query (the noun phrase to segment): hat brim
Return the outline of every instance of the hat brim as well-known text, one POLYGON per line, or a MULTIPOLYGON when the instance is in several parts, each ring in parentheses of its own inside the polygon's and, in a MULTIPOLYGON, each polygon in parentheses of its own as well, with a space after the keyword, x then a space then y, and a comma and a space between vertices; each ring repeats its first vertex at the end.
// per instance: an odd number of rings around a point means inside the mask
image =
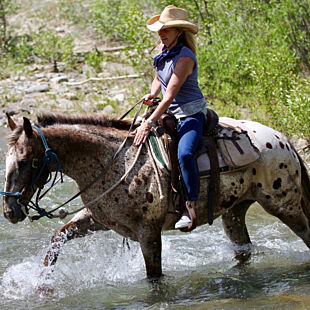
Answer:
POLYGON ((192 33, 197 34, 198 32, 198 26, 190 22, 183 20, 177 20, 169 21, 165 23, 163 23, 159 21, 160 15, 158 15, 153 17, 147 21, 147 27, 149 30, 157 32, 158 31, 161 29, 166 28, 170 28, 175 27, 185 29, 191 31, 192 33))

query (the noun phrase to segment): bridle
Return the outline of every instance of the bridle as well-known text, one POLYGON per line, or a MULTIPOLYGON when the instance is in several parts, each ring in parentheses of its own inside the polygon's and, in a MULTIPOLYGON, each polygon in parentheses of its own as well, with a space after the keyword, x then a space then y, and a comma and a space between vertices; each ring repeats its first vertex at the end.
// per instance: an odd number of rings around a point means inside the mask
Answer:
MULTIPOLYGON (((125 114, 121 116, 120 120, 124 118, 131 110, 141 103, 141 104, 131 124, 126 137, 121 144, 106 166, 107 168, 102 170, 96 177, 81 190, 70 198, 65 202, 49 211, 39 206, 39 202, 47 193, 50 190, 60 181, 63 183, 63 174, 60 162, 58 156, 53 152, 52 152, 47 143, 45 136, 39 127, 35 125, 33 126, 38 132, 41 138, 44 148, 44 154, 39 172, 32 182, 30 187, 34 186, 42 176, 45 169, 48 171, 48 176, 42 185, 40 186, 36 195, 35 201, 23 198, 21 192, 10 192, 0 191, 0 195, 17 198, 17 202, 21 207, 22 213, 32 221, 37 220, 45 216, 49 218, 64 218, 68 215, 76 213, 80 211, 114 189, 126 177, 133 167, 133 165, 128 169, 119 181, 114 184, 111 188, 92 201, 77 210, 70 212, 60 209, 83 193, 106 174, 124 146, 127 140, 139 114, 143 105, 143 99, 141 99, 129 110, 125 114), (41 192, 45 185, 52 180, 52 174, 51 165, 56 161, 56 171, 52 182, 49 188, 41 195, 41 192), (32 209, 38 213, 37 215, 30 216, 28 208, 32 209), (58 214, 54 214, 56 210, 60 210, 58 214), (60 178, 57 179, 58 174, 60 174, 60 178)), ((32 168, 38 169, 37 164, 39 160, 35 157, 32 161, 32 168)), ((143 144, 141 144, 136 156, 135 163, 140 153, 143 144)))
MULTIPOLYGON (((24 198, 22 196, 22 192, 10 192, 0 191, 0 195, 17 198, 17 202, 22 208, 23 213, 32 220, 38 219, 33 216, 29 216, 28 213, 29 213, 27 208, 30 208, 38 212, 40 217, 45 216, 52 219, 53 215, 52 214, 39 206, 39 200, 44 197, 49 190, 54 187, 59 180, 63 181, 63 174, 60 162, 57 155, 50 149, 48 145, 45 137, 42 131, 37 125, 32 126, 37 130, 41 138, 44 148, 44 154, 39 172, 33 180, 30 186, 30 188, 34 186, 42 176, 43 172, 47 169, 48 175, 44 183, 40 186, 36 195, 35 202, 30 199, 24 198), (52 182, 49 188, 41 195, 41 192, 45 185, 51 181, 53 176, 52 174, 51 166, 55 160, 56 164, 56 171, 52 182), (60 174, 60 178, 58 181, 57 178, 58 174, 60 174)), ((38 164, 39 160, 36 158, 32 158, 32 168, 38 169, 38 164)))

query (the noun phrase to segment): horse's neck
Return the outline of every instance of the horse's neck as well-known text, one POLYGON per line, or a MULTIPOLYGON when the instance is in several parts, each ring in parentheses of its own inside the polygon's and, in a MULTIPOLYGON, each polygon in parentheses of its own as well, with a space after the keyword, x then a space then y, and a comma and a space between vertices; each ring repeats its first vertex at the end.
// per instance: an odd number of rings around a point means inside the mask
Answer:
POLYGON ((84 127, 70 125, 55 129, 47 128, 44 132, 49 145, 53 152, 56 153, 59 159, 64 173, 79 182, 83 182, 83 179, 91 179, 107 166, 111 163, 111 159, 119 147, 126 136, 126 133, 109 128, 93 129, 88 130, 84 127))

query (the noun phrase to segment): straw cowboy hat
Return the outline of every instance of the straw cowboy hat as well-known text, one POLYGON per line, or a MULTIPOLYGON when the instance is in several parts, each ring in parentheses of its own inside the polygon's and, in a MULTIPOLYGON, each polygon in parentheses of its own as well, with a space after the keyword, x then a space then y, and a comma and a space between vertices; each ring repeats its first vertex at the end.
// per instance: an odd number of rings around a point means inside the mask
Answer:
POLYGON ((161 14, 162 15, 158 15, 154 16, 147 21, 147 28, 152 31, 158 31, 163 28, 169 28, 173 27, 180 28, 187 30, 195 34, 198 32, 198 26, 192 23, 187 20, 187 12, 185 9, 179 8, 173 5, 170 5, 166 7, 165 8, 161 14))

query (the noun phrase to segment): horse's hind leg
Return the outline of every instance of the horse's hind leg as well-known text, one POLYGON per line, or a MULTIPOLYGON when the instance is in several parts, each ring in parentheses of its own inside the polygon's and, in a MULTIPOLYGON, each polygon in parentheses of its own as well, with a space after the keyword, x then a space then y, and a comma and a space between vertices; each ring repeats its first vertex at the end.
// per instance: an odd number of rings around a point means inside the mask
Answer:
POLYGON ((302 204, 303 204, 303 200, 299 205, 298 201, 297 196, 295 202, 296 203, 288 202, 282 205, 286 207, 278 207, 267 205, 262 205, 265 210, 272 215, 277 217, 285 224, 299 237, 304 241, 308 248, 310 248, 310 233, 309 220, 304 212, 302 204))
POLYGON ((245 246, 250 245, 251 241, 248 233, 245 221, 245 216, 248 209, 253 202, 253 201, 246 200, 240 203, 232 208, 227 210, 222 216, 222 220, 224 229, 226 234, 232 242, 239 246, 243 246, 245 247, 239 247, 235 252, 235 258, 239 260, 240 262, 244 262, 249 259, 250 255, 250 248, 245 246))
POLYGON ((93 219, 91 213, 84 209, 78 213, 65 225, 58 230, 54 235, 51 240, 51 245, 49 250, 44 260, 44 265, 47 266, 54 265, 57 259, 60 252, 61 247, 68 241, 75 238, 84 236, 90 231, 107 230, 103 225, 97 222, 93 219))

